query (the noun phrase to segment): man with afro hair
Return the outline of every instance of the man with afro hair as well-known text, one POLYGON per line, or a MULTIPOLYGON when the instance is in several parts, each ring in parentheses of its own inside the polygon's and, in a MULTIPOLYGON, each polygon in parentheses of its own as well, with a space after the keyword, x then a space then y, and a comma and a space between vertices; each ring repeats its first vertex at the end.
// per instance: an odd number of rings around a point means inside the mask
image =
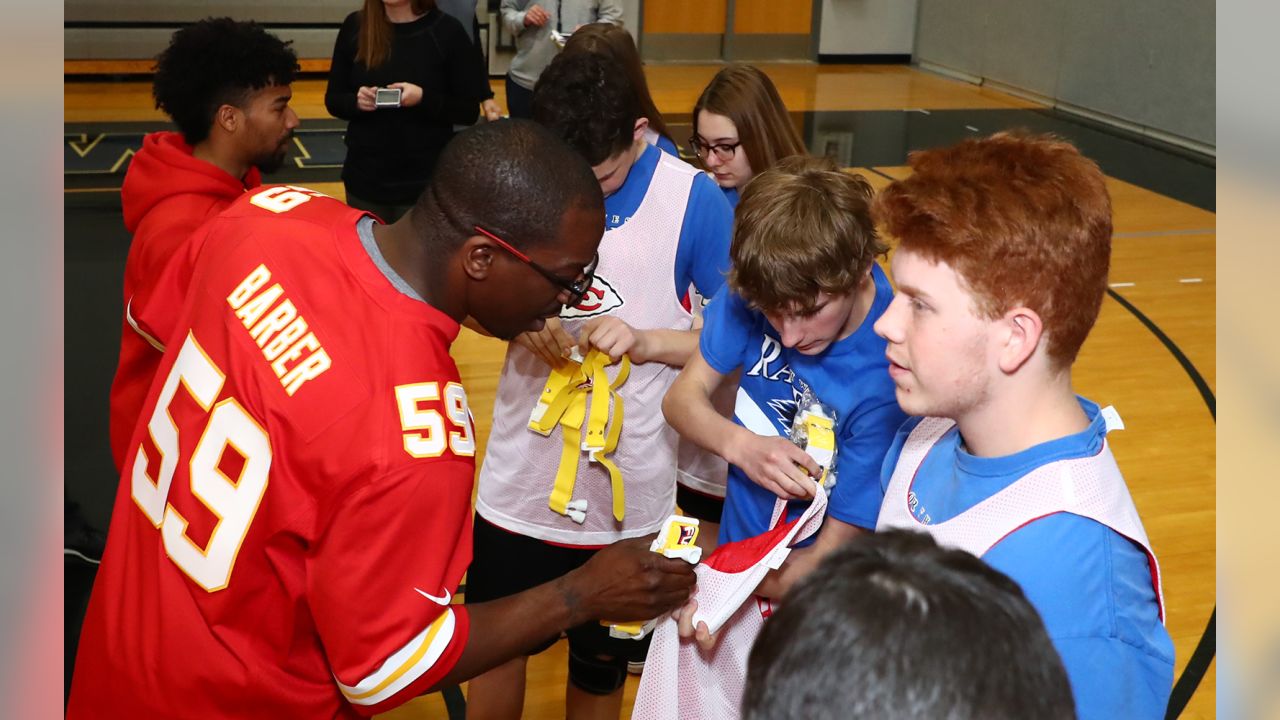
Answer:
POLYGON ((122 207, 126 227, 133 235, 125 267, 121 350, 110 397, 110 437, 113 459, 118 470, 145 395, 159 365, 164 338, 150 338, 140 332, 134 322, 161 270, 200 225, 223 210, 247 190, 261 185, 261 172, 279 169, 299 118, 289 105, 298 58, 288 44, 254 23, 209 17, 175 32, 167 48, 157 56, 152 90, 157 108, 169 115, 178 130, 149 133, 130 164, 122 187, 122 207))

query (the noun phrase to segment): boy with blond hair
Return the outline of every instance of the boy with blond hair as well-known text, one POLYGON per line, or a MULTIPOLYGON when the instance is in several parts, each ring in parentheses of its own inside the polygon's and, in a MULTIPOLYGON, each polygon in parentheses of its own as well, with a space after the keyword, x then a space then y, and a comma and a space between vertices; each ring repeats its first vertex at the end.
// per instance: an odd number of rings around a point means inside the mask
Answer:
POLYGON ((915 417, 901 429, 885 461, 882 482, 887 491, 876 529, 903 527, 926 531, 945 546, 968 550, 1016 581, 1039 612, 1068 672, 1080 718, 1157 718, 1164 717, 1173 677, 1173 648, 1163 621, 1158 565, 1106 438, 1109 431, 1123 427, 1116 412, 1075 394, 1070 369, 1098 315, 1107 284, 1112 226, 1110 201, 1101 170, 1071 145, 1054 137, 1001 133, 951 147, 912 153, 913 176, 890 185, 875 202, 876 219, 900 242, 891 264, 899 294, 874 328, 887 341, 891 375, 901 407, 915 417))

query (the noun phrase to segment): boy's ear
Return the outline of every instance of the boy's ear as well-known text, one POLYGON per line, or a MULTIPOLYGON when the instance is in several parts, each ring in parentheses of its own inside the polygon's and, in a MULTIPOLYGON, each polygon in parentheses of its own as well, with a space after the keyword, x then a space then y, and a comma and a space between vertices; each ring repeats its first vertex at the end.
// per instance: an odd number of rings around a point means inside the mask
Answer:
POLYGON ((644 139, 645 133, 649 126, 649 118, 641 117, 636 119, 633 135, 634 140, 639 141, 644 139))
POLYGON ((1012 374, 1020 368, 1035 354, 1043 336, 1043 322, 1035 311, 1025 307, 1018 307, 1007 311, 1001 320, 1004 335, 999 350, 999 366, 1001 371, 1007 374, 1012 374))

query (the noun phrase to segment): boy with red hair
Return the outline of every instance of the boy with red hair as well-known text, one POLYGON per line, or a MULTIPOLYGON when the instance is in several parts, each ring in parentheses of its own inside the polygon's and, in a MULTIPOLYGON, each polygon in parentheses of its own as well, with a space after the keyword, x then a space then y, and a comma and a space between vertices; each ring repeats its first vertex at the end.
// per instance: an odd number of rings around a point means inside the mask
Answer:
POLYGON ((1001 134, 910 155, 913 175, 886 188, 873 204, 876 219, 899 243, 891 265, 898 293, 874 329, 888 341, 887 355, 899 405, 914 417, 900 431, 885 461, 882 481, 886 494, 876 528, 905 527, 927 531, 943 544, 972 552, 1019 583, 1041 617, 1067 669, 1080 718, 1155 718, 1164 716, 1172 682, 1174 649, 1164 623, 1158 565, 1107 441, 1107 431, 1123 427, 1116 412, 1074 394, 1070 369, 1098 314, 1107 283, 1112 227, 1110 201, 1100 169, 1068 143, 1052 137, 1001 134))

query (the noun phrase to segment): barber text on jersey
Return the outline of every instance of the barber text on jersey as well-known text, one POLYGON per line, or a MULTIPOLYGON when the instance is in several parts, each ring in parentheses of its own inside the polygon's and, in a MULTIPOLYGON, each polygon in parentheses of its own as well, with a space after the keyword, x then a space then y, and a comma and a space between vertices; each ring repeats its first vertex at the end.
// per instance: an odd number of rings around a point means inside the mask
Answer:
POLYGON ((258 347, 288 395, 293 396, 304 383, 321 375, 331 367, 331 359, 278 281, 263 289, 271 279, 271 271, 261 263, 243 280, 227 298, 227 302, 258 347))

